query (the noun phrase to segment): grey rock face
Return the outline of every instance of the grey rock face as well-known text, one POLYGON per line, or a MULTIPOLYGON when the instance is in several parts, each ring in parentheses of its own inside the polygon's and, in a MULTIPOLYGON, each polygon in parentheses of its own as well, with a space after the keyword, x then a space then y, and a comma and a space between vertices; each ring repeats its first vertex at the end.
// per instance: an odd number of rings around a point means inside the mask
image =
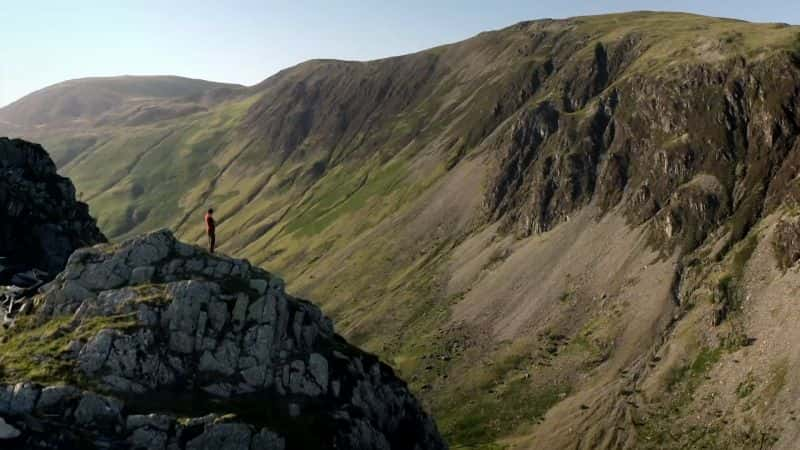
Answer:
POLYGON ((39 393, 31 384, 25 383, 21 383, 14 386, 13 393, 9 403, 8 412, 11 414, 27 414, 33 411, 39 393))
POLYGON ((134 430, 127 441, 131 448, 135 450, 162 450, 166 449, 168 442, 168 435, 166 432, 155 429, 145 427, 134 430))
POLYGON ((138 267, 132 270, 131 283, 134 284, 144 284, 150 282, 155 272, 155 268, 151 266, 145 266, 141 267, 138 267))
MULTIPOLYGON (((7 263, 29 268, 37 268, 54 276, 63 269, 70 254, 78 248, 107 241, 97 227, 94 219, 90 217, 87 205, 76 200, 75 188, 69 179, 59 176, 54 163, 41 146, 16 139, 0 138, 0 218, 0 255, 10 258, 7 263)), ((5 284, 8 280, 0 279, 0 283, 5 284)))
POLYGON ((140 428, 147 427, 163 431, 169 431, 175 420, 169 416, 157 414, 150 414, 148 415, 134 415, 128 416, 126 425, 129 430, 135 430, 140 428))
POLYGON ((68 386, 52 386, 42 389, 36 407, 36 411, 48 414, 57 413, 64 410, 66 404, 80 397, 80 391, 74 387, 68 386))
POLYGON ((9 413, 10 402, 13 397, 13 386, 4 386, 0 388, 0 414, 5 414, 9 413))
POLYGON ((73 341, 72 350, 60 356, 71 360, 83 378, 120 400, 71 388, 18 385, 9 390, 0 390, 0 413, 9 409, 17 416, 47 412, 61 417, 72 427, 131 448, 181 449, 339 448, 360 449, 445 449, 436 427, 404 385, 386 364, 350 345, 334 332, 332 322, 313 304, 288 296, 281 279, 244 261, 209 254, 200 249, 177 242, 168 231, 158 231, 118 245, 78 250, 70 257, 65 271, 50 283, 40 299, 37 313, 41 320, 72 314, 71 329, 78 329, 87 322, 108 319, 109 325, 95 334, 73 341), (210 414, 229 413, 223 420, 210 414), (125 326, 113 325, 123 317, 125 326), (312 422, 314 430, 303 428, 312 422), (133 405, 127 413, 126 402, 133 405))
POLYGON ((121 421, 121 415, 122 403, 114 399, 92 394, 87 394, 82 397, 74 414, 76 423, 83 426, 91 426, 100 429, 107 429, 114 430, 121 421))
POLYGON ((169 416, 157 414, 150 414, 148 415, 131 415, 127 417, 126 428, 130 434, 127 441, 133 449, 165 449, 169 441, 170 432, 173 428, 175 424, 175 419, 169 416))
POLYGON ((5 440, 17 438, 22 433, 18 429, 6 423, 4 419, 0 416, 0 441, 5 440))
MULTIPOLYGON (((162 414, 127 414, 124 403, 115 398, 84 391, 68 386, 53 386, 45 387, 29 384, 18 388, 40 399, 35 410, 29 413, 19 411, 8 413, 4 412, 0 420, 0 448, 25 449, 129 449, 133 450, 174 449, 178 450, 199 449, 268 449, 285 450, 285 439, 275 432, 265 428, 259 429, 242 422, 229 422, 227 418, 214 414, 177 420, 174 416, 162 414)), ((18 386, 0 386, 0 392, 14 392, 18 386)))
POLYGON ((199 436, 189 442, 186 447, 187 450, 214 450, 223 448, 233 450, 249 450, 252 435, 249 427, 243 424, 221 424, 210 426, 199 436))
POLYGON ((275 433, 262 428, 261 432, 253 436, 252 441, 252 449, 277 450, 285 450, 285 440, 275 433))

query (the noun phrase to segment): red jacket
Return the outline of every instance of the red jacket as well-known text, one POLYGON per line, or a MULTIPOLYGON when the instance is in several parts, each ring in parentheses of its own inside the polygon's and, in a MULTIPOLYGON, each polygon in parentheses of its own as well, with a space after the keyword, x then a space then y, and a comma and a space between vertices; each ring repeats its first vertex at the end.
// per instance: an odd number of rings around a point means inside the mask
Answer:
POLYGON ((206 213, 205 217, 205 221, 208 234, 209 233, 213 233, 215 230, 215 222, 213 216, 207 213, 206 213))

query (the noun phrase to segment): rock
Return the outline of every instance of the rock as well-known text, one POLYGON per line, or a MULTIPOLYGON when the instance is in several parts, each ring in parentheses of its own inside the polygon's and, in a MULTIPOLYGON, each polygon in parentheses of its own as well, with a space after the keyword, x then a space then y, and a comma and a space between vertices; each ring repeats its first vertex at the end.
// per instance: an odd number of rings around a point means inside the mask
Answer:
POLYGON ((165 450, 167 447, 169 436, 167 432, 151 428, 140 428, 134 430, 127 441, 133 450, 165 450))
POLYGON ((253 279, 252 281, 251 279, 249 284, 250 288, 254 290, 260 294, 264 294, 264 293, 268 287, 268 283, 266 280, 260 279, 253 279))
POLYGON ((253 449, 274 450, 285 450, 285 439, 284 439, 276 433, 266 429, 262 429, 259 433, 253 436, 251 448, 253 449))
POLYGON ((11 401, 13 397, 13 386, 0 386, 0 414, 8 414, 10 411, 10 407, 11 401))
POLYGON ((241 330, 241 329, 244 324, 247 314, 249 301, 249 297, 243 293, 239 293, 241 294, 237 295, 236 302, 233 309, 232 316, 233 325, 237 331, 241 330))
POLYGON ((122 404, 117 400, 101 396, 91 393, 86 393, 81 399, 74 413, 76 424, 83 426, 103 430, 114 431, 122 424, 121 413, 122 404))
POLYGON ((257 365, 241 371, 242 376, 247 384, 254 387, 260 387, 264 385, 266 381, 266 368, 263 366, 257 365))
POLYGON ((105 363, 109 355, 115 332, 110 330, 103 330, 89 341, 78 354, 78 361, 81 369, 86 373, 91 374, 98 371, 105 363))
POLYGON ((13 396, 11 399, 8 410, 10 414, 14 415, 27 414, 31 413, 33 410, 39 395, 39 390, 34 385, 27 383, 19 383, 14 387, 13 396))
POLYGON ((199 436, 188 442, 186 446, 186 450, 216 450, 220 449, 233 450, 250 450, 251 431, 249 427, 243 424, 216 424, 209 427, 199 436))
POLYGON ((321 355, 317 353, 312 353, 309 358, 308 370, 316 383, 323 392, 327 392, 328 382, 328 361, 321 355))
POLYGON ((220 301, 216 301, 208 305, 208 320, 213 330, 217 331, 221 331, 228 321, 230 314, 225 303, 220 301))
POLYGON ((62 411, 65 409, 65 404, 80 397, 80 391, 74 387, 68 386, 50 386, 43 389, 34 409, 45 414, 62 411))
POLYGON ((177 242, 174 248, 178 255, 183 258, 189 258, 195 255, 196 251, 195 247, 191 245, 180 242, 177 242))
POLYGON ((131 415, 127 417, 126 426, 128 430, 135 430, 139 428, 146 427, 154 428, 154 429, 162 431, 169 431, 174 422, 174 418, 166 415, 158 414, 150 414, 146 415, 131 415))
POLYGON ((800 261, 800 220, 793 218, 792 219, 782 218, 775 226, 775 231, 773 235, 773 250, 781 268, 786 269, 800 261))
POLYGON ((232 267, 231 263, 227 261, 220 261, 215 268, 214 276, 217 278, 223 278, 229 275, 231 271, 232 267))
POLYGON ((87 299, 94 297, 93 293, 78 283, 74 282, 69 282, 64 284, 62 291, 61 291, 67 300, 73 303, 80 303, 87 299))
POLYGON ((150 266, 164 259, 174 247, 175 241, 170 232, 166 230, 161 230, 135 239, 133 245, 131 245, 126 260, 127 265, 131 267, 141 267, 150 266))
POLYGON ((91 301, 82 301, 80 305, 74 314, 76 319, 94 316, 108 316, 128 312, 127 308, 138 295, 136 291, 129 288, 115 290, 103 291, 96 296, 92 296, 86 297, 91 301))
POLYGON ((280 277, 272 276, 269 281, 269 285, 270 289, 277 291, 283 291, 285 287, 285 283, 283 279, 279 278, 280 277))
POLYGON ((231 397, 234 391, 234 386, 228 383, 215 383, 208 386, 203 387, 204 391, 216 397, 223 398, 227 399, 231 397))
POLYGON ((222 373, 231 370, 231 366, 226 366, 219 362, 214 357, 210 352, 206 351, 201 357, 198 368, 202 371, 207 372, 213 372, 222 373))
POLYGON ((0 440, 4 440, 15 439, 21 435, 20 431, 14 427, 6 423, 6 421, 0 416, 0 440))
MULTIPOLYGON (((5 207, 0 208, 0 254, 7 258, 3 261, 4 268, 14 266, 17 273, 23 272, 34 276, 18 275, 18 282, 26 285, 43 279, 41 273, 54 275, 63 270, 69 255, 78 248, 107 241, 89 215, 88 206, 75 198, 75 190, 70 180, 58 175, 54 163, 41 146, 17 139, 0 138, 0 198, 5 207), (24 272, 30 269, 38 269, 43 272, 24 272)), ((7 284, 8 280, 4 274, 0 284, 7 284)))
POLYGON ((137 285, 142 284, 149 283, 152 279, 155 273, 155 268, 151 266, 146 266, 133 269, 131 277, 131 284, 137 285))
POLYGON ((40 396, 38 386, 16 385, 11 391, 0 389, 0 410, 9 409, 26 414, 47 414, 48 421, 91 438, 96 446, 166 449, 297 448, 302 440, 293 425, 268 431, 254 426, 262 424, 237 422, 208 414, 212 407, 246 419, 254 409, 286 416, 302 424, 310 413, 320 422, 317 438, 324 448, 333 448, 336 442, 346 442, 354 448, 368 448, 388 442, 402 446, 412 441, 420 450, 438 450, 445 447, 432 422, 402 382, 372 356, 350 347, 334 330, 331 322, 315 305, 290 297, 272 275, 243 261, 188 250, 165 231, 159 231, 112 246, 99 246, 77 252, 70 258, 65 271, 57 276, 40 296, 34 312, 43 323, 74 310, 70 324, 60 326, 59 333, 70 333, 71 351, 58 353, 58 358, 72 359, 90 387, 134 401, 136 414, 126 416, 122 402, 106 395, 64 387, 45 387, 40 396), (169 410, 174 405, 190 404, 200 417, 177 420, 185 415, 185 409, 169 410), (98 322, 106 324, 93 335, 85 336, 85 323, 95 327, 98 322))
POLYGON ((35 268, 24 272, 17 273, 11 276, 10 283, 13 285, 26 288, 42 284, 46 280, 49 278, 47 273, 35 268))

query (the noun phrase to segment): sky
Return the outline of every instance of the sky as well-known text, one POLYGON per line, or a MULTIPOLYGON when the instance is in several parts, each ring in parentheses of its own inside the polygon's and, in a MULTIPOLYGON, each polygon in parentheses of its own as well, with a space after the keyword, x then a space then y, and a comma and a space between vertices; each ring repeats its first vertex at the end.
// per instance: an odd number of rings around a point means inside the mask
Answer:
POLYGON ((800 24, 800 7, 795 0, 697 0, 685 1, 615 0, 611 1, 583 0, 387 0, 379 1, 333 0, 256 1, 248 0, 111 0, 14 1, 0 0, 0 107, 32 92, 64 80, 92 76, 137 75, 178 75, 210 80, 253 85, 282 69, 312 58, 367 60, 407 53, 464 39, 483 31, 500 28, 525 20, 640 10, 682 11, 761 22, 781 22, 800 24))

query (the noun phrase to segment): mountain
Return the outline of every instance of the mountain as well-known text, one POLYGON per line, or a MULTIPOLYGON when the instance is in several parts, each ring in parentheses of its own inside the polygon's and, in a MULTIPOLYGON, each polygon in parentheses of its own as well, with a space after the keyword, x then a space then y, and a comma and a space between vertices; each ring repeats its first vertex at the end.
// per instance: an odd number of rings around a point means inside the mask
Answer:
POLYGON ((71 177, 113 240, 168 226, 184 240, 203 242, 202 212, 212 205, 217 211, 220 249, 285 275, 291 291, 318 300, 348 339, 387 360, 423 400, 454 448, 793 448, 800 432, 796 424, 798 382, 790 375, 800 362, 794 349, 798 250, 797 176, 800 165, 800 26, 761 24, 676 13, 635 13, 528 22, 415 54, 368 62, 308 61, 204 109, 145 124, 121 123, 28 127, 3 110, 4 120, 17 128, 1 131, 45 142, 63 173, 71 177))
MULTIPOLYGON (((283 280, 242 260, 211 253, 176 240, 169 230, 160 230, 119 243, 85 246, 71 253, 52 282, 22 295, 25 308, 7 310, 12 320, 0 327, 0 445, 3 449, 238 450, 334 449, 438 450, 446 448, 431 419, 391 368, 336 335, 333 324, 315 305, 285 293, 283 280)), ((27 216, 38 217, 37 207, 48 207, 41 215, 52 216, 61 208, 63 216, 82 210, 64 199, 61 190, 74 194, 68 179, 54 180, 54 165, 43 148, 23 141, 0 141, 0 167, 18 169, 15 185, 43 187, 26 207, 27 216), (43 203, 50 193, 55 204, 43 203)), ((51 258, 60 258, 63 248, 56 239, 45 251, 52 250, 51 258)), ((30 230, 16 228, 17 241, 25 241, 30 230)), ((6 205, 16 212, 17 198, 8 195, 6 205)))
POLYGON ((0 123, 9 127, 32 128, 44 127, 51 129, 57 127, 91 127, 101 125, 139 125, 206 110, 210 106, 243 91, 243 87, 239 85, 218 83, 172 76, 125 76, 121 77, 91 78, 71 80, 54 85, 33 93, 3 108, 0 112, 0 123))

